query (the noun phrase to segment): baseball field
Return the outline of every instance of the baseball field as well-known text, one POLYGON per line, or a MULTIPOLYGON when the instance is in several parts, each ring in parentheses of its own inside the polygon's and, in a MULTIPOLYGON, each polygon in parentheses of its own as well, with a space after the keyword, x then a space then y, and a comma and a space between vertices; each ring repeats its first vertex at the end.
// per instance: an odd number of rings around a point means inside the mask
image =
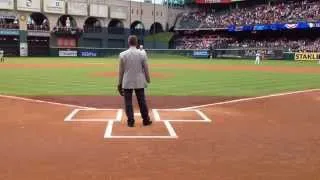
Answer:
POLYGON ((137 121, 137 128, 127 128, 122 99, 117 93, 118 61, 116 57, 102 58, 8 58, 0 67, 0 179, 9 180, 28 179, 37 180, 154 180, 173 179, 194 180, 209 180, 258 179, 265 180, 302 179, 315 180, 320 178, 320 65, 315 62, 281 61, 267 60, 256 66, 253 60, 206 60, 194 59, 177 56, 157 55, 148 59, 151 75, 151 83, 147 91, 150 114, 155 124, 150 127, 143 127, 137 105, 135 114, 137 121))

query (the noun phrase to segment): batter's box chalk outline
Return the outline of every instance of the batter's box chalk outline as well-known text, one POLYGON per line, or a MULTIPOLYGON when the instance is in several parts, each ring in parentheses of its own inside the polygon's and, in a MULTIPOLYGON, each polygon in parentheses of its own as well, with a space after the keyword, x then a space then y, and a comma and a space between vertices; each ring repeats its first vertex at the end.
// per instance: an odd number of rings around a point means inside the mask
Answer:
POLYGON ((185 123, 192 122, 204 122, 209 123, 213 121, 205 115, 202 111, 195 109, 182 109, 184 110, 176 109, 153 109, 152 111, 154 115, 155 121, 160 121, 177 122, 187 122, 185 123), (188 119, 190 120, 184 119, 164 119, 160 117, 160 113, 161 111, 164 112, 182 112, 180 113, 187 112, 194 112, 199 115, 202 119, 188 119))
POLYGON ((121 109, 84 109, 86 108, 82 109, 76 108, 78 109, 74 109, 64 120, 66 122, 107 122, 112 121, 121 122, 123 114, 123 110, 121 109), (77 115, 76 114, 80 112, 81 111, 112 111, 116 112, 116 113, 115 117, 111 119, 107 118, 95 118, 97 119, 89 118, 73 118, 77 115))
POLYGON ((121 136, 117 135, 117 136, 112 135, 113 125, 114 125, 114 121, 109 121, 105 131, 104 138, 107 139, 177 139, 178 137, 173 127, 170 122, 166 121, 163 121, 163 122, 165 126, 168 131, 169 136, 129 136, 131 135, 121 136))

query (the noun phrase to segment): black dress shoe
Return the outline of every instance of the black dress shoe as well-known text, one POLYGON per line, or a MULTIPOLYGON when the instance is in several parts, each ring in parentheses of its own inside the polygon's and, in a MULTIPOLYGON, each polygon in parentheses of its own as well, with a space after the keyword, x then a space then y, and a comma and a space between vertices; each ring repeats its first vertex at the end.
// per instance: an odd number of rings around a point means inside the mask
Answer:
POLYGON ((153 122, 149 120, 150 121, 143 121, 143 125, 145 126, 149 126, 152 125, 153 122))
POLYGON ((135 122, 128 122, 128 127, 135 127, 135 122))

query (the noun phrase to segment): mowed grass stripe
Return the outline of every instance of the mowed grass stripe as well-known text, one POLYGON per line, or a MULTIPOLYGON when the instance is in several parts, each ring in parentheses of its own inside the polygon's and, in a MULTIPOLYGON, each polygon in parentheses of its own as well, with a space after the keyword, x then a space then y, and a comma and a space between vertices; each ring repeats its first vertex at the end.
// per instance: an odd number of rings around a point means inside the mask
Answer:
MULTIPOLYGON (((220 88, 220 89, 217 87, 207 87, 211 90, 205 89, 193 89, 188 92, 189 95, 201 95, 209 93, 213 93, 217 95, 225 96, 229 96, 232 92, 232 95, 237 96, 237 95, 242 96, 244 96, 249 95, 247 96, 255 95, 259 95, 266 94, 275 93, 280 90, 290 90, 290 91, 294 90, 298 90, 302 87, 300 85, 294 84, 289 84, 285 86, 286 87, 282 86, 274 87, 273 89, 267 88, 270 86, 254 86, 242 88, 237 87, 231 88, 220 88), (238 90, 238 92, 235 91, 238 90), (241 90, 241 94, 240 92, 241 90)), ((182 91, 178 93, 184 94, 184 92, 182 91)), ((314 88, 314 86, 310 86, 309 88, 314 88)))
MULTIPOLYGON (((258 90, 261 92, 274 92, 276 89, 276 87, 281 87, 285 85, 284 89, 295 89, 303 86, 300 85, 304 82, 309 82, 307 87, 312 88, 319 87, 318 82, 319 80, 316 79, 312 77, 309 78, 305 77, 299 78, 294 78, 294 81, 288 83, 288 79, 284 78, 282 80, 276 79, 263 79, 242 81, 239 83, 232 82, 227 84, 218 82, 207 83, 199 85, 195 81, 193 85, 187 86, 186 85, 182 88, 178 85, 173 88, 174 92, 178 93, 182 93, 187 89, 192 91, 193 92, 213 92, 217 93, 222 92, 226 94, 228 94, 227 92, 230 88, 233 94, 235 90, 235 88, 239 91, 254 91, 258 90)), ((167 88, 171 89, 170 87, 167 88)), ((256 93, 259 94, 261 93, 256 93)))
MULTIPOLYGON (((59 57, 41 58, 31 57, 7 58, 6 63, 15 64, 26 64, 24 63, 33 64, 55 64, 53 63, 62 64, 100 64, 113 65, 116 67, 118 64, 118 56, 113 57, 99 58, 75 58, 59 57)), ((206 59, 197 59, 197 60, 180 56, 162 55, 160 56, 151 56, 149 59, 149 64, 151 65, 156 64, 154 65, 161 64, 207 64, 216 65, 214 64, 221 65, 250 65, 254 66, 254 59, 247 60, 221 59, 210 60, 206 59)), ((259 66, 299 66, 297 67, 306 66, 311 66, 315 67, 317 62, 318 61, 287 61, 270 60, 261 62, 263 63, 259 66)))
MULTIPOLYGON (((232 79, 230 77, 228 81, 230 81, 228 84, 226 80, 224 83, 224 86, 227 87, 234 87, 235 80, 238 80, 238 78, 236 79, 232 79)), ((210 85, 211 83, 208 83, 207 79, 206 81, 202 81, 203 85, 202 83, 201 85, 199 81, 195 82, 190 82, 191 84, 191 86, 197 86, 210 85)), ((99 86, 98 82, 94 81, 95 82, 87 81, 86 82, 85 86, 92 86, 94 87, 99 86)), ((258 85, 260 83, 266 84, 266 79, 262 79, 261 81, 259 77, 259 80, 255 81, 254 80, 254 84, 258 85)), ((48 86, 51 84, 55 86, 56 84, 56 82, 51 82, 53 83, 47 82, 47 79, 45 79, 46 83, 47 87, 48 86)), ((77 82, 73 81, 72 83, 68 83, 71 85, 72 84, 78 85, 84 82, 79 81, 77 82)), ((174 87, 178 87, 183 85, 185 87, 189 85, 189 84, 184 83, 184 84, 174 86, 174 87)), ((278 80, 280 79, 272 79, 273 83, 275 82, 279 82, 281 83, 283 82, 278 80)), ((221 80, 220 78, 219 81, 213 81, 212 83, 219 83, 220 85, 221 80)), ((154 91, 154 89, 162 88, 160 86, 156 87, 152 86, 154 91)), ((249 78, 247 78, 246 82, 251 82, 251 79, 249 78)), ((242 81, 242 85, 244 85, 244 82, 246 81, 242 81)), ((169 85, 165 85, 170 88, 171 86, 169 85)), ((270 81, 270 79, 267 79, 267 81, 270 81)), ((109 87, 112 89, 115 87, 109 87)), ((239 79, 243 78, 244 77, 240 77, 239 79)), ((248 83, 249 85, 251 84, 249 83, 248 83)), ((27 83, 29 83, 28 81, 27 83)), ((114 84, 113 82, 112 84, 114 84)), ((247 85, 246 83, 245 85, 247 85)))
MULTIPOLYGON (((195 90, 202 89, 212 88, 216 90, 223 89, 220 91, 225 91, 229 88, 234 88, 243 87, 242 90, 250 88, 250 89, 254 88, 255 89, 259 88, 259 84, 262 84, 261 89, 262 89, 268 86, 268 82, 261 80, 258 84, 257 81, 250 82, 248 83, 241 82, 241 84, 235 84, 235 83, 228 85, 230 84, 223 84, 215 82, 212 83, 213 86, 211 86, 211 83, 207 83, 206 82, 205 87, 203 87, 197 84, 193 84, 192 86, 187 88, 194 92, 195 90), (196 86, 196 89, 192 88, 196 86)), ((112 86, 113 82, 109 82, 111 83, 106 82, 105 85, 101 87, 98 83, 92 83, 94 84, 86 83, 88 84, 78 83, 62 83, 60 82, 63 87, 57 87, 57 88, 69 90, 68 89, 76 88, 73 90, 75 93, 77 88, 86 89, 90 91, 93 89, 92 91, 99 92, 99 88, 101 90, 107 90, 109 89, 114 90, 114 86, 112 86)), ((56 87, 56 83, 53 83, 53 85, 49 85, 48 83, 45 84, 40 86, 38 85, 31 85, 35 88, 40 90, 43 89, 50 89, 50 86, 55 87, 56 87)), ((182 89, 176 87, 171 89, 173 93, 180 93, 181 91, 185 91, 186 87, 184 84, 180 84, 182 85, 177 85, 184 88, 182 89)), ((29 81, 25 81, 22 83, 20 83, 21 87, 25 87, 29 84, 33 84, 33 83, 29 81)), ((269 82, 270 86, 276 86, 275 82, 269 82)), ((297 81, 292 83, 294 84, 294 85, 298 83, 299 84, 297 81)), ((154 90, 154 88, 151 87, 152 93, 154 90)), ((280 81, 278 82, 281 84, 284 82, 280 81)), ((212 92, 212 90, 208 90, 210 91, 205 91, 208 92, 212 92)), ((304 82, 304 79, 300 80, 304 82)))
MULTIPOLYGON (((230 83, 234 83, 234 79, 230 78, 225 79, 227 80, 221 79, 212 79, 213 83, 221 83, 219 82, 224 81, 226 85, 226 82, 230 81, 230 83)), ((189 83, 193 86, 194 84, 199 85, 201 85, 199 80, 195 82, 191 82, 182 84, 185 86, 188 86, 189 84, 189 83)), ((47 80, 50 78, 43 79, 37 78, 38 79, 33 79, 40 82, 43 80, 47 83, 51 83, 47 80)), ((200 82, 205 84, 209 84, 211 83, 207 81, 207 79, 205 80, 200 82)), ((95 84, 97 80, 93 81, 85 81, 90 84, 90 83, 95 84)), ((72 83, 83 83, 83 81, 74 81, 74 79, 72 83)), ((260 76, 255 83, 257 83, 261 82, 260 78, 262 77, 260 76)), ((20 79, 24 81, 27 80, 34 80, 30 78, 25 79, 25 78, 20 79)), ((249 78, 246 77, 245 79, 249 81, 252 80, 250 76, 249 78)), ((280 78, 278 77, 275 79, 272 80, 279 81, 280 78)), ((237 80, 242 78, 244 77, 238 76, 236 76, 240 78, 236 78, 237 80)), ((167 84, 165 85, 170 86, 170 84, 167 84)), ((245 82, 243 79, 241 82, 245 82)), ((108 80, 107 78, 103 80, 108 80)), ((173 82, 175 85, 174 81, 170 81, 173 82)), ((62 82, 61 80, 60 83, 62 82)), ((18 80, 17 78, 16 80, 18 80)), ((64 80, 63 78, 62 80, 64 80)), ((114 81, 113 79, 112 81, 114 81)))
MULTIPOLYGON (((282 84, 284 80, 288 80, 288 78, 292 80, 304 80, 309 77, 312 79, 320 79, 315 77, 317 77, 317 75, 310 76, 292 75, 287 75, 272 73, 261 73, 257 76, 256 72, 253 74, 249 72, 247 73, 240 73, 236 75, 228 76, 228 74, 217 74, 209 78, 207 77, 198 77, 198 78, 202 80, 189 81, 183 82, 185 81, 179 81, 184 83, 184 87, 202 86, 207 85, 218 83, 218 84, 223 83, 223 84, 228 86, 229 85, 240 84, 238 83, 244 84, 247 82, 254 82, 254 84, 258 84, 261 83, 265 84, 265 81, 276 83, 278 82, 282 84)), ((171 82, 167 81, 161 84, 165 84, 168 87, 176 87, 181 85, 174 80, 169 81, 171 82)), ((195 77, 196 80, 197 78, 197 77, 195 77)))

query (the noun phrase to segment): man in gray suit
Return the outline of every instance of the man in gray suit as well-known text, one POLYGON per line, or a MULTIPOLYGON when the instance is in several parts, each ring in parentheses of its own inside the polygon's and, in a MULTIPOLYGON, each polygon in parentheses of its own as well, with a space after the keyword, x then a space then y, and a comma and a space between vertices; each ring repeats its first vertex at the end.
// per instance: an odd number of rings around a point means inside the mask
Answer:
POLYGON ((120 58, 119 69, 119 79, 118 90, 121 96, 124 96, 125 104, 125 109, 128 120, 128 126, 133 128, 135 123, 134 114, 132 100, 132 95, 134 90, 137 97, 138 102, 142 118, 143 118, 143 125, 146 126, 153 124, 151 120, 150 120, 148 107, 146 103, 145 94, 144 90, 150 82, 149 70, 147 62, 147 56, 140 51, 136 48, 138 43, 137 36, 130 36, 128 39, 129 49, 121 53, 119 57, 120 58))

